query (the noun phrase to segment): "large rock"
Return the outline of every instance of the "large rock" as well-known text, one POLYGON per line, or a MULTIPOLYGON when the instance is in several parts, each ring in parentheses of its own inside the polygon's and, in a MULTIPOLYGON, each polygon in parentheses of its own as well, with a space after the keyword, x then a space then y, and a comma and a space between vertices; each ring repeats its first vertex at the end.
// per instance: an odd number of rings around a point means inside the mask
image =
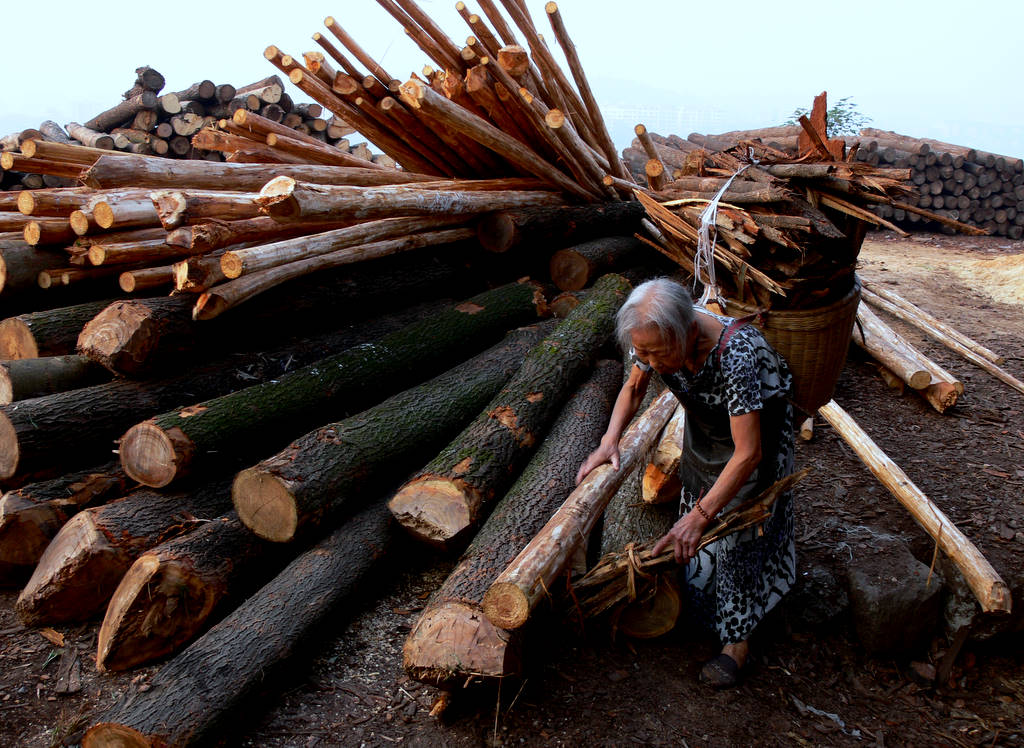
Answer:
POLYGON ((863 528, 861 532, 871 537, 858 538, 853 561, 846 571, 852 617, 859 640, 868 652, 875 654, 915 651, 925 645, 941 619, 944 581, 938 569, 933 572, 929 583, 929 568, 914 558, 905 542, 897 536, 879 533, 863 528))
POLYGON ((798 561, 796 582, 782 604, 788 621, 797 628, 811 629, 827 624, 848 610, 849 602, 846 586, 841 576, 838 576, 833 568, 801 557, 798 561))

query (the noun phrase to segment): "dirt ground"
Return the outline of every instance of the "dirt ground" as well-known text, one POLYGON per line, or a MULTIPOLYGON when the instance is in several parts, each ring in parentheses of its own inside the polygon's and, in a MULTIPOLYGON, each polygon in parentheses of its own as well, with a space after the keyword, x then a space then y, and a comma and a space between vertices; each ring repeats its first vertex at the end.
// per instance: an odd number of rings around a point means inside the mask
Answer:
MULTIPOLYGON (((309 657, 233 717, 222 745, 295 747, 356 746, 712 746, 733 745, 1024 746, 1024 649, 1020 633, 966 643, 947 682, 935 684, 928 679, 950 645, 946 632, 937 629, 927 649, 884 657, 867 656, 857 641, 843 605, 843 581, 833 577, 856 553, 852 531, 863 525, 905 536, 917 558, 930 563, 933 543, 820 418, 814 441, 798 445, 797 466, 812 465, 813 472, 797 489, 797 552, 805 576, 817 568, 822 584, 807 583, 758 630, 744 683, 731 692, 712 692, 696 681, 701 662, 715 652, 713 640, 682 625, 665 638, 651 641, 614 641, 599 623, 581 628, 551 612, 533 626, 524 678, 457 690, 440 718, 429 714, 440 692, 404 677, 400 648, 427 597, 443 580, 453 562, 408 546, 353 617, 339 614, 331 635, 306 643, 309 657)), ((886 388, 869 362, 853 348, 834 397, 1000 570, 1019 567, 1024 550, 1024 396, 902 324, 892 323, 901 333, 966 384, 966 393, 955 408, 940 416, 912 392, 899 396, 886 388)), ((1024 380, 1024 243, 1000 239, 876 233, 864 243, 860 274, 897 292, 1005 356, 1005 369, 1024 380)), ((0 747, 75 745, 84 726, 126 689, 144 684, 157 667, 111 676, 98 675, 92 665, 98 622, 43 633, 20 626, 12 611, 15 593, 0 592, 0 747)))

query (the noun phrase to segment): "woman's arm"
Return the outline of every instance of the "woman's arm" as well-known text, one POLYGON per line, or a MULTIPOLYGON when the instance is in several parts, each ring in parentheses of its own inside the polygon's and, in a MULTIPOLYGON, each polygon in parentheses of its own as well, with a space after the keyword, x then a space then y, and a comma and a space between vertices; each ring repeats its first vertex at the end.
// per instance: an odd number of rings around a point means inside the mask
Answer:
POLYGON ((624 430, 635 414, 643 400, 652 374, 635 365, 631 368, 629 377, 622 387, 614 405, 608 427, 599 445, 580 466, 576 478, 577 485, 595 468, 602 464, 610 462, 614 470, 619 470, 619 455, 618 444, 624 430))
POLYGON ((742 415, 730 417, 730 428, 735 448, 732 455, 707 494, 699 498, 697 505, 677 521, 671 530, 657 542, 653 550, 655 556, 667 547, 673 547, 677 563, 687 563, 695 554, 701 537, 713 517, 730 502, 760 463, 762 458, 760 434, 760 411, 753 411, 742 415))

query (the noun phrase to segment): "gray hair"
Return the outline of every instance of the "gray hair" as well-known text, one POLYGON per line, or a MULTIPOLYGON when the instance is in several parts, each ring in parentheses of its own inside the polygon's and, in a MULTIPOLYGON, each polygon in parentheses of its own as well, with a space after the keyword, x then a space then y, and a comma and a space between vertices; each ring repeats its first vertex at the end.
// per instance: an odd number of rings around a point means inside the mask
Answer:
POLYGON ((665 339, 683 345, 686 341, 688 332, 695 318, 692 296, 684 286, 668 278, 658 278, 640 284, 633 290, 616 315, 616 338, 622 349, 628 351, 632 346, 631 334, 634 330, 654 326, 665 339))

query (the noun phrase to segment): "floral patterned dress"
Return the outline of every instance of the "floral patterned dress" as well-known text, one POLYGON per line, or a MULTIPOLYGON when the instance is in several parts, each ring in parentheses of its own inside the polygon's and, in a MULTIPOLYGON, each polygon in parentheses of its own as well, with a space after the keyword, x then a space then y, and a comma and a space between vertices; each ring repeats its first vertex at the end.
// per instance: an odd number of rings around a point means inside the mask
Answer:
MULTIPOLYGON (((691 377, 684 371, 661 377, 686 409, 680 512, 685 514, 709 490, 734 452, 729 418, 760 410, 762 462, 722 512, 732 509, 794 471, 793 410, 788 398, 793 381, 786 362, 767 342, 758 329, 695 307, 697 313, 712 315, 725 326, 715 349, 709 354, 700 371, 691 377)), ((780 601, 795 581, 795 556, 792 499, 788 492, 778 498, 766 523, 735 533, 702 549, 688 564, 684 573, 692 611, 703 624, 717 633, 723 645, 746 640, 765 614, 780 601)), ((634 358, 635 363, 646 371, 649 367, 634 358)))

